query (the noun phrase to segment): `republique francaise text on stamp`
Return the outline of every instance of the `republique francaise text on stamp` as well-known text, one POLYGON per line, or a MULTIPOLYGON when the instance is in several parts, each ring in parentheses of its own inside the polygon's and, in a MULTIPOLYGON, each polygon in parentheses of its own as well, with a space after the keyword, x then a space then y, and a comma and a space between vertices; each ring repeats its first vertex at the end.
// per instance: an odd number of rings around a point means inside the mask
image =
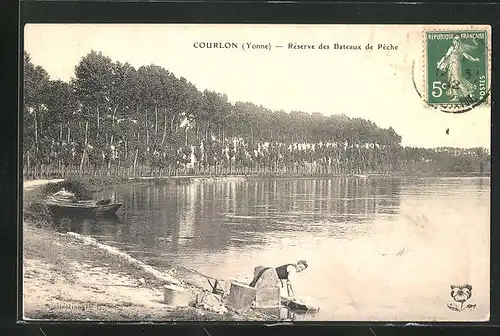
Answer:
POLYGON ((489 58, 488 47, 488 34, 486 30, 458 31, 429 31, 425 32, 426 52, 426 74, 427 79, 426 83, 427 103, 435 107, 440 107, 460 113, 468 110, 485 102, 489 94, 488 62, 489 58))

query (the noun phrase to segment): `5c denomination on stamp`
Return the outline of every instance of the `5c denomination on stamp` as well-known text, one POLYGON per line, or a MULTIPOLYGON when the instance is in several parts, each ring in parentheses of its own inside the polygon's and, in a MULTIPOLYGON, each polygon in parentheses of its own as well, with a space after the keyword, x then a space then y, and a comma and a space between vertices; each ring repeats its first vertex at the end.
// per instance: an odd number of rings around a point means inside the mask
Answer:
POLYGON ((432 106, 446 109, 450 112, 461 113, 469 110, 484 103, 489 95, 489 73, 488 32, 483 30, 463 31, 429 31, 425 32, 426 52, 426 83, 427 103, 432 106))

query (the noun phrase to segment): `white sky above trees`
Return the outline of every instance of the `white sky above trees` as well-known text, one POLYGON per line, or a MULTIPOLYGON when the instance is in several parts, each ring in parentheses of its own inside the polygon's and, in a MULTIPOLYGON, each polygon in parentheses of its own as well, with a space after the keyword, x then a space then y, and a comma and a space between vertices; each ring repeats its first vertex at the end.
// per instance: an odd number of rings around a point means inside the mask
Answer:
POLYGON ((412 65, 415 60, 416 83, 423 83, 423 43, 421 26, 367 26, 231 25, 117 25, 38 24, 25 26, 25 49, 30 55, 34 64, 42 66, 53 79, 69 80, 74 74, 74 68, 84 56, 92 50, 100 51, 114 61, 127 62, 137 68, 143 65, 154 64, 164 67, 179 77, 184 77, 201 91, 208 89, 227 94, 231 102, 248 101, 274 110, 316 112, 326 115, 343 113, 350 117, 365 117, 384 129, 392 126, 402 137, 402 144, 407 146, 430 147, 448 146, 457 147, 490 147, 490 107, 481 107, 460 115, 448 114, 424 107, 414 88, 412 80, 412 65), (247 42, 286 46, 268 51, 251 51, 220 49, 195 49, 192 44, 196 42, 247 42), (364 45, 369 42, 373 44, 384 43, 398 45, 397 51, 367 51, 332 50, 333 43, 364 45), (287 50, 287 43, 330 44, 330 50, 287 50))

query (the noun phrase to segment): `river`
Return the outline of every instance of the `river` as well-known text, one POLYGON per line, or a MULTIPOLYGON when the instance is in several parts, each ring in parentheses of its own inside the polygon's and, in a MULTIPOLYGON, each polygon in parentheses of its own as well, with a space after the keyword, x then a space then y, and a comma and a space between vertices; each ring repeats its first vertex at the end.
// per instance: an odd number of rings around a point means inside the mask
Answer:
MULTIPOLYGON (((69 224, 72 230, 95 237, 100 241, 120 248, 140 260, 163 269, 180 265, 195 269, 211 276, 250 282, 256 265, 274 266, 305 259, 310 266, 299 275, 296 286, 297 295, 322 308, 317 314, 287 314, 294 320, 383 321, 485 320, 489 315, 490 178, 374 178, 261 179, 236 181, 208 181, 177 185, 173 183, 155 186, 137 186, 111 191, 103 195, 122 201, 124 205, 113 220, 73 220, 69 224), (450 295, 450 285, 472 284, 473 294, 468 302, 476 307, 459 312, 449 309, 446 304, 455 303, 450 295)), ((193 280, 206 285, 204 278, 193 276, 193 280)))

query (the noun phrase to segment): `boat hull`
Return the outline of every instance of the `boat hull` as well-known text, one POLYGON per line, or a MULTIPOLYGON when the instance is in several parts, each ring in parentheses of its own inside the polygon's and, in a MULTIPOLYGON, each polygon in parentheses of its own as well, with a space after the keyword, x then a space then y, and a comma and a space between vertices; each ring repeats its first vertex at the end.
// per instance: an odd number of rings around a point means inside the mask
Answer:
POLYGON ((64 204, 59 204, 48 202, 46 204, 51 212, 56 215, 71 215, 75 216, 88 215, 113 215, 121 208, 122 204, 120 203, 116 203, 104 205, 98 205, 92 204, 88 202, 79 202, 64 204))

